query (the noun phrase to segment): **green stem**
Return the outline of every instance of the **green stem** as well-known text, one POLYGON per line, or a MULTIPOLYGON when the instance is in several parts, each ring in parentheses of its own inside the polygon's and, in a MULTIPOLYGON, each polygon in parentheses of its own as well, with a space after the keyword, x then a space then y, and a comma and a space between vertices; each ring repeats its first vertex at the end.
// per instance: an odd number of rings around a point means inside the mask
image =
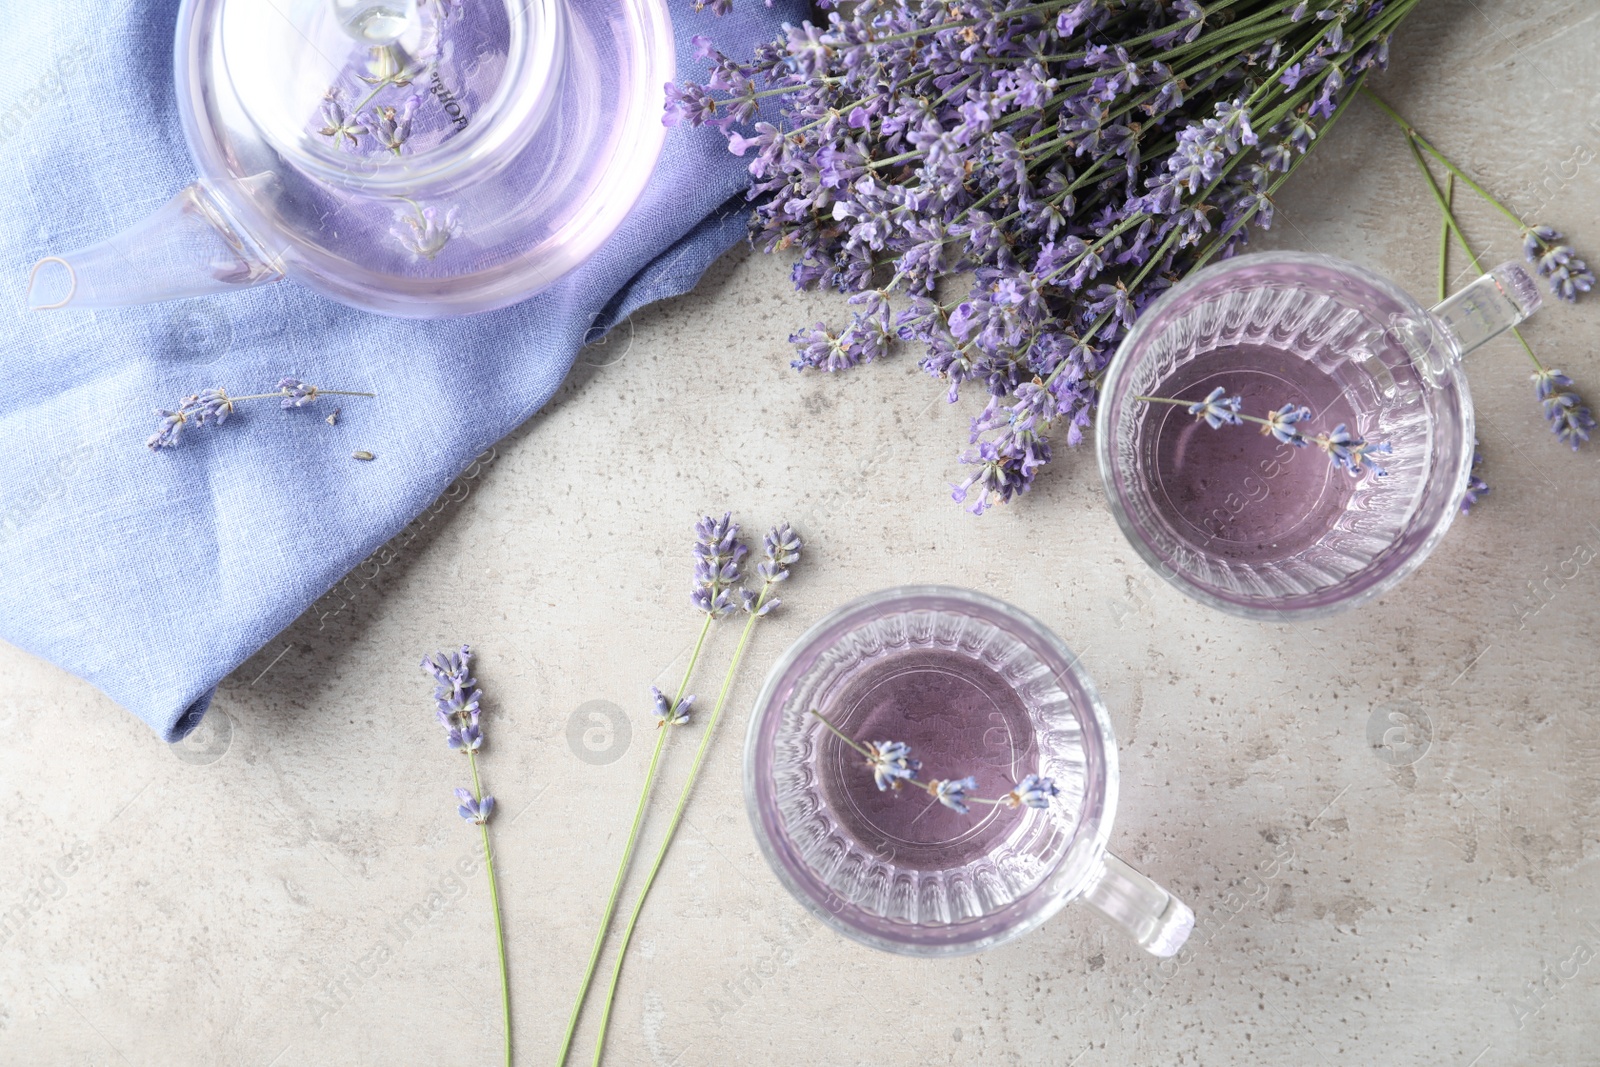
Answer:
MULTIPOLYGON (((1444 219, 1441 224, 1440 231, 1437 288, 1437 301, 1442 303, 1448 297, 1448 255, 1451 230, 1448 220, 1444 219)), ((1453 209, 1453 196, 1454 174, 1447 174, 1447 181, 1444 193, 1445 209, 1453 209)))
MULTIPOLYGON (((505 1057, 506 1067, 512 1067, 512 1049, 509 982, 502 913, 499 901, 497 883, 487 825, 487 821, 479 823, 482 839, 486 869, 491 898, 500 968, 505 1057)), ((477 800, 481 805, 483 794, 474 751, 467 749, 472 774, 474 791, 477 800)))
MULTIPOLYGON (((574 1003, 556 1064, 560 1067, 565 1063, 569 1054, 582 1008, 596 971, 605 936, 615 912, 627 869, 631 861, 666 738, 672 727, 664 724, 658 728, 658 735, 627 841, 586 967, 580 989, 574 1003)), ((713 621, 713 616, 707 614, 673 702, 674 709, 681 702, 713 621)))
POLYGON ((1401 128, 1416 147, 1420 147, 1442 164, 1447 171, 1462 181, 1487 203, 1512 221, 1524 235, 1529 232, 1526 223, 1426 140, 1418 131, 1393 108, 1371 91, 1363 88, 1360 92, 1381 109, 1401 128))
MULTIPOLYGON (((1440 210, 1447 229, 1454 234, 1474 271, 1482 275, 1483 270, 1478 257, 1473 251, 1453 212, 1451 205, 1439 188, 1434 176, 1428 169, 1419 149, 1420 138, 1413 133, 1407 133, 1407 140, 1412 156, 1440 210)), ((1543 373, 1546 369, 1518 328, 1512 327, 1512 332, 1537 370, 1543 373)))
POLYGON ((609 1020, 627 951, 649 893, 681 821, 736 674, 762 606, 768 598, 772 583, 765 583, 741 635, 699 744, 692 764, 664 838, 659 847, 621 938, 605 1000, 592 1062, 597 1067, 601 1062, 609 1020))
POLYGON ((866 747, 853 740, 836 727, 830 720, 815 709, 810 709, 809 713, 821 721, 825 727, 841 740, 862 755, 870 759, 874 755, 866 747))

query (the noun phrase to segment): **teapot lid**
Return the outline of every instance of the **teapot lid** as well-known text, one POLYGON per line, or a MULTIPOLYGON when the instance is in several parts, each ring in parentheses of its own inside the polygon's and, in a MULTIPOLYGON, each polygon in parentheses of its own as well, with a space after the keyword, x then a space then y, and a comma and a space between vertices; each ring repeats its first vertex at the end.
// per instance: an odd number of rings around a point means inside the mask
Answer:
POLYGON ((180 108, 190 149, 218 208, 265 262, 339 300, 389 314, 428 316, 486 310, 516 302, 546 287, 589 257, 615 230, 648 181, 662 142, 663 85, 673 77, 672 32, 662 0, 185 0, 178 25, 177 60, 180 108))

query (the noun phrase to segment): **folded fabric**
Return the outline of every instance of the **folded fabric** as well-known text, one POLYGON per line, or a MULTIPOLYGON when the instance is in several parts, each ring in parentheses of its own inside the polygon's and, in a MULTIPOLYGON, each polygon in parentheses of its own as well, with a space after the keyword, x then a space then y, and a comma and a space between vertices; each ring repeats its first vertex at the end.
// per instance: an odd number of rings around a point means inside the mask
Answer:
MULTIPOLYGON (((9 58, 9 102, 0 104, 0 302, 10 320, 0 336, 7 387, 0 395, 0 450, 9 466, 0 488, 0 637, 85 678, 173 742, 199 723, 216 684, 428 505, 474 457, 537 411, 556 390, 582 344, 646 303, 686 291, 744 233, 747 172, 715 130, 672 129, 651 182, 623 226, 591 261, 530 301, 492 314, 433 321, 387 319, 344 307, 289 281, 214 298, 108 311, 29 312, 22 299, 30 268, 42 255, 95 242, 143 217, 195 179, 177 118, 171 63, 177 1, 33 4, 4 0, 8 39, 29 44, 9 58), (323 422, 331 403, 280 412, 271 400, 244 407, 225 428, 187 434, 179 448, 152 453, 143 444, 159 422, 151 410, 213 385, 238 393, 271 391, 288 374, 323 387, 376 393, 342 403, 341 434, 332 438, 323 422), (350 443, 381 457, 381 462, 352 462, 350 443)), ((680 81, 704 71, 689 38, 706 33, 731 54, 744 54, 805 12, 804 4, 742 2, 725 18, 673 0, 680 81)))

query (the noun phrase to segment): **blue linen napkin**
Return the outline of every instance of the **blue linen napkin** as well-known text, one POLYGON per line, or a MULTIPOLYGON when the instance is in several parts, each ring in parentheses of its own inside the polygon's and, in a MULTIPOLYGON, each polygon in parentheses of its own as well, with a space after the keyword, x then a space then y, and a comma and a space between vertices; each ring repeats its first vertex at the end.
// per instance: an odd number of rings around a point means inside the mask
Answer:
MULTIPOLYGON (((195 178, 178 122, 171 67, 177 0, 98 0, 91 4, 0 1, 8 48, 8 91, 0 101, 0 349, 7 384, 0 394, 0 448, 8 468, 0 487, 0 637, 91 682, 173 742, 197 726, 218 683, 427 506, 476 456, 536 412, 560 385, 581 345, 646 303, 684 292, 744 233, 747 172, 714 130, 672 129, 651 183, 622 227, 591 261, 546 292, 518 306, 479 316, 422 322, 388 319, 343 307, 289 281, 213 298, 99 312, 26 310, 23 297, 29 270, 41 256, 95 242, 146 216, 195 178), (324 425, 330 401, 282 412, 271 400, 247 405, 226 426, 187 432, 179 448, 152 454, 143 443, 159 422, 151 410, 206 387, 265 393, 290 374, 325 388, 374 392, 376 399, 345 398, 339 433, 324 425), (378 462, 351 461, 352 446, 376 453, 378 462)), ((693 53, 691 34, 710 35, 728 54, 743 55, 807 11, 803 2, 743 0, 721 19, 672 0, 680 82, 706 69, 693 53)))

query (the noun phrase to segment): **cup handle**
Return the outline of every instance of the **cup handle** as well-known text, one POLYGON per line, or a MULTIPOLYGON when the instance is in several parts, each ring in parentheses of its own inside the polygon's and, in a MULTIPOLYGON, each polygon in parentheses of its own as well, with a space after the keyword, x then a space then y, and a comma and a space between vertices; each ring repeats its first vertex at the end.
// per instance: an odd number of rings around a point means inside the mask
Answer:
POLYGON ((1507 262, 1498 266, 1430 310, 1456 338, 1462 356, 1524 320, 1540 307, 1541 299, 1536 283, 1521 263, 1507 262))
POLYGON ((1107 851, 1083 894, 1083 899, 1127 934, 1142 948, 1158 957, 1172 957, 1182 948, 1194 927, 1195 917, 1190 908, 1162 887, 1107 851))

